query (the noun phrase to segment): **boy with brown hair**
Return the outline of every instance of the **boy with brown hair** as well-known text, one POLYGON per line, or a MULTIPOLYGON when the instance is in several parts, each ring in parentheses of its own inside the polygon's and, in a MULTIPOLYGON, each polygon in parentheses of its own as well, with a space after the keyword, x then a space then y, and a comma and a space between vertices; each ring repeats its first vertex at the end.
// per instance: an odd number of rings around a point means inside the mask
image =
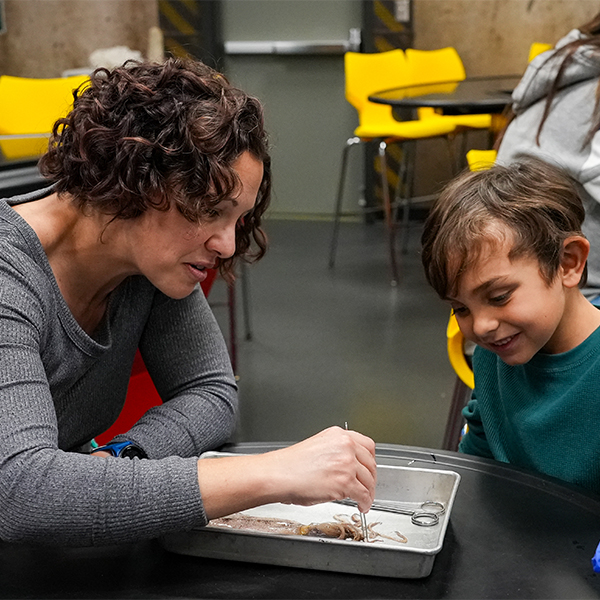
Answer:
POLYGON ((579 291, 586 278, 586 263, 590 245, 580 229, 585 213, 576 185, 566 173, 537 159, 525 157, 508 166, 496 165, 489 170, 461 174, 446 187, 428 217, 422 238, 422 259, 428 281, 443 300, 449 301, 464 337, 476 344, 473 360, 475 387, 471 401, 463 411, 470 429, 460 443, 459 451, 491 458, 541 472, 600 492, 600 403, 595 401, 600 380, 600 312, 579 291))

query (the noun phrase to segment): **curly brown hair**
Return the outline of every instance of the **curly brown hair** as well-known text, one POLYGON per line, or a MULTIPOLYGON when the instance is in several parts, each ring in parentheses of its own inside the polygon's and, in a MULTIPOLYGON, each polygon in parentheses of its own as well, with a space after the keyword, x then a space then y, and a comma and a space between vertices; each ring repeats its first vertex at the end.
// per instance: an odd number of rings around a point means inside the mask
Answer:
POLYGON ((169 210, 172 204, 191 222, 200 221, 220 202, 231 197, 240 182, 232 165, 246 150, 264 164, 264 173, 254 209, 237 226, 235 256, 220 262, 221 273, 230 281, 236 256, 249 261, 261 259, 268 244, 260 220, 269 204, 271 187, 270 159, 262 107, 259 101, 231 85, 223 75, 198 61, 174 58, 161 64, 129 61, 117 69, 96 69, 88 81, 75 91, 72 112, 55 123, 47 152, 40 160, 41 173, 54 184, 56 193, 69 193, 80 208, 91 207, 117 219, 134 219, 148 209, 169 210))

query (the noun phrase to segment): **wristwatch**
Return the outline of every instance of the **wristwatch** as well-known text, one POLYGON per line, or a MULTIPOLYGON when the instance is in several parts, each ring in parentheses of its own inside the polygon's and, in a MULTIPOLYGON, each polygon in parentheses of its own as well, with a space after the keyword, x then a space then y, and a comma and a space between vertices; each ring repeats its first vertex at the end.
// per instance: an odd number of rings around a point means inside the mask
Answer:
POLYGON ((122 442, 112 442, 103 446, 94 449, 92 453, 99 451, 104 451, 110 453, 113 457, 128 458, 132 459, 137 458, 144 459, 148 458, 145 452, 141 448, 130 441, 124 441, 122 442))

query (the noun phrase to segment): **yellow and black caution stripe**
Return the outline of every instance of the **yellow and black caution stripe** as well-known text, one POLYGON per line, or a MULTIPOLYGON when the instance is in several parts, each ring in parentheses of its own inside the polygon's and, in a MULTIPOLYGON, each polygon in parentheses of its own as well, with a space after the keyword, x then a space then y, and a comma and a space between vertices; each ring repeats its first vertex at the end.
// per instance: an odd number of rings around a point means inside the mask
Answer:
POLYGON ((395 2, 393 1, 375 0, 373 3, 373 9, 375 26, 373 32, 373 43, 376 51, 380 52, 392 50, 398 48, 406 48, 407 24, 397 21, 393 11, 395 2))
POLYGON ((160 26, 163 32, 165 49, 169 54, 180 57, 192 57, 203 61, 213 67, 219 69, 224 53, 221 24, 221 7, 220 0, 158 0, 160 26))
MULTIPOLYGON (((364 18, 362 35, 363 41, 363 51, 368 52, 383 52, 399 48, 405 49, 412 44, 412 0, 402 0, 400 4, 395 0, 367 0, 364 5, 364 18), (399 11, 399 7, 404 10, 399 11)), ((367 206, 381 206, 383 202, 383 197, 381 185, 379 158, 376 148, 370 148, 367 153, 367 206)), ((387 175, 390 197, 393 198, 397 188, 399 168, 403 155, 403 148, 397 144, 390 144, 387 149, 386 159, 387 163, 387 175)))
POLYGON ((183 57, 194 56, 193 50, 196 45, 198 33, 196 25, 198 21, 199 3, 194 0, 159 0, 158 4, 160 24, 164 34, 165 49, 174 56, 183 57))

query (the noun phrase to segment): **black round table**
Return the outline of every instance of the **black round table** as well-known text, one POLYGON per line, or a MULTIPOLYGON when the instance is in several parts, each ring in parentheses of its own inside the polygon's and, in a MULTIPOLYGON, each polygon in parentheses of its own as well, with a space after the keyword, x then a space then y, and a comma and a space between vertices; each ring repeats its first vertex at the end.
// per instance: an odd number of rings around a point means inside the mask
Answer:
POLYGON ((512 92, 520 80, 520 76, 502 76, 476 77, 458 81, 454 81, 408 86, 379 91, 369 96, 371 102, 391 105, 395 110, 406 109, 414 109, 420 107, 430 107, 442 110, 444 114, 454 115, 469 114, 501 113, 511 102, 511 96, 512 92))
MULTIPOLYGON (((462 476, 442 549, 437 555, 430 576, 419 579, 395 579, 191 557, 168 552, 155 540, 114 547, 76 549, 25 546, 0 542, 0 598, 398 598, 600 598, 600 575, 592 571, 591 560, 600 539, 600 498, 569 485, 502 464, 452 452, 402 446, 378 445, 378 464, 454 470, 462 476)), ((253 443, 235 446, 226 450, 246 453, 268 451, 284 444, 253 443)))

